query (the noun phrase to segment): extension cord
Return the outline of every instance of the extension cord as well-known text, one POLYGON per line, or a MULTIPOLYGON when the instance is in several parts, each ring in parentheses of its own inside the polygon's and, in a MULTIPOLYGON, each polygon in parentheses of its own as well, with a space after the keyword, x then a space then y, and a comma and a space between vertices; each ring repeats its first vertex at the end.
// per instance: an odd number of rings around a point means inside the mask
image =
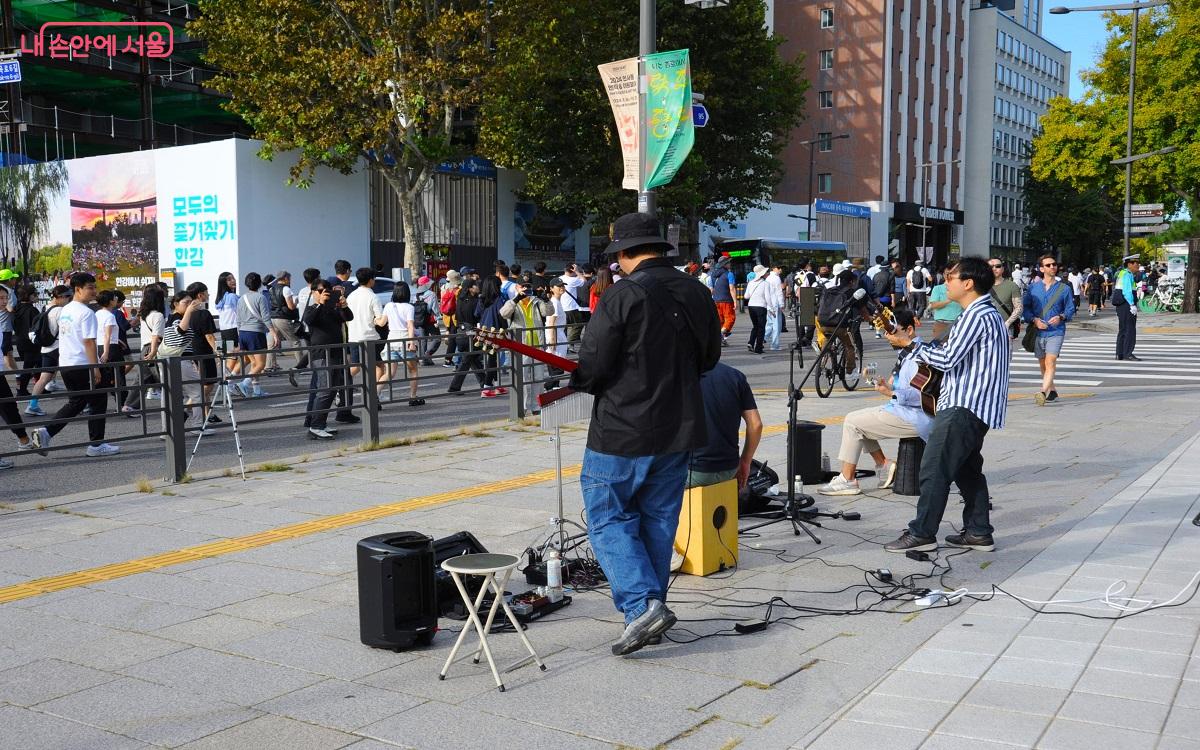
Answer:
POLYGON ((922 607, 928 607, 946 599, 946 593, 940 589, 932 589, 929 593, 915 601, 915 605, 922 607))

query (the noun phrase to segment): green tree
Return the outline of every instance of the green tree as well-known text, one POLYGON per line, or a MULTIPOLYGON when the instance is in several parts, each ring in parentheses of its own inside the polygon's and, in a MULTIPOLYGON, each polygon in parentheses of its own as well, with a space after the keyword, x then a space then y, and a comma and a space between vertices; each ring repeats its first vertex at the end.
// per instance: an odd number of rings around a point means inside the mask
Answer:
MULTIPOLYGON (((1141 161, 1133 165, 1133 200, 1166 203, 1171 215, 1187 202, 1200 203, 1200 110, 1193 103, 1200 100, 1200 0, 1175 0, 1167 7, 1141 13, 1138 38, 1133 153, 1142 153, 1176 145, 1178 152, 1141 161)), ((1041 121, 1043 133, 1036 141, 1032 169, 1037 178, 1061 180, 1083 190, 1098 188, 1123 198, 1125 169, 1111 166, 1111 160, 1125 156, 1129 53, 1132 16, 1128 12, 1106 14, 1109 37, 1096 68, 1082 73, 1087 90, 1079 101, 1056 98, 1041 121)))
POLYGON ((399 197, 404 228, 406 265, 416 273, 424 265, 421 196, 439 163, 462 155, 456 141, 458 116, 478 103, 487 55, 487 0, 200 0, 201 17, 189 25, 189 31, 207 42, 206 60, 223 71, 211 84, 232 98, 227 108, 243 117, 265 143, 260 155, 268 159, 278 152, 295 150, 298 158, 290 173, 294 183, 305 188, 314 179, 317 166, 329 167, 349 175, 365 161, 380 172, 399 197))
POLYGON ((1023 194, 1025 211, 1033 223, 1025 235, 1026 247, 1038 253, 1055 252, 1065 264, 1077 267, 1085 267, 1093 263, 1116 244, 1122 238, 1121 205, 1111 194, 1098 187, 1083 189, 1075 187, 1067 181, 1051 177, 1039 178, 1026 171, 1023 194))
MULTIPOLYGON (((636 193, 621 189, 622 161, 615 123, 596 65, 637 55, 638 2, 634 0, 503 0, 495 21, 496 54, 493 74, 487 78, 480 137, 481 151, 499 163, 522 170, 527 178, 525 193, 546 208, 565 215, 578 225, 588 218, 603 223, 636 207, 636 193)), ((780 41, 765 32, 763 0, 734 0, 726 7, 702 10, 674 0, 657 4, 658 49, 690 49, 694 91, 702 92, 714 122, 696 133, 695 148, 671 184, 657 191, 661 214, 683 216, 707 222, 743 217, 750 208, 765 205, 784 168, 780 156, 787 134, 800 119, 807 84, 802 80, 800 61, 784 61, 779 54, 780 41)))
POLYGON ((65 190, 67 186, 67 171, 62 162, 46 162, 0 169, 0 237, 3 237, 4 265, 10 263, 9 246, 16 249, 20 268, 26 273, 31 267, 32 250, 49 232, 51 201, 56 194, 65 190))

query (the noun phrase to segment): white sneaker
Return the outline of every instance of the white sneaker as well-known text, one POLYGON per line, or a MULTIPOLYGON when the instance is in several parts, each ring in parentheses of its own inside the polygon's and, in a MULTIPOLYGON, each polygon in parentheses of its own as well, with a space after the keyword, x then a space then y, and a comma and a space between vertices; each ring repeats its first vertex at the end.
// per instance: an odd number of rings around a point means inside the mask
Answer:
POLYGON ((831 482, 818 488, 818 493, 832 496, 857 495, 862 493, 857 480, 847 480, 839 473, 831 482))
POLYGON ((0 470, 9 469, 14 468, 14 463, 10 460, 4 458, 0 458, 0 470))
POLYGON ((48 455, 47 450, 50 447, 51 437, 45 427, 34 429, 30 434, 31 442, 35 449, 40 455, 44 456, 48 455))
POLYGON ((50 392, 60 392, 65 390, 65 386, 61 385, 55 380, 51 380, 46 386, 44 390, 50 392))
POLYGON ((147 392, 146 399, 149 400, 161 400, 161 389, 152 389, 147 392))
POLYGON ((25 410, 24 409, 25 414, 32 416, 46 416, 46 413, 39 406, 35 406, 31 404, 27 406, 25 410))
POLYGON ((884 465, 875 467, 878 479, 877 489, 887 489, 893 486, 897 469, 897 465, 895 461, 889 460, 884 465))
POLYGON ((104 457, 111 456, 121 453, 120 447, 115 445, 103 443, 97 446, 89 446, 86 451, 87 457, 104 457))

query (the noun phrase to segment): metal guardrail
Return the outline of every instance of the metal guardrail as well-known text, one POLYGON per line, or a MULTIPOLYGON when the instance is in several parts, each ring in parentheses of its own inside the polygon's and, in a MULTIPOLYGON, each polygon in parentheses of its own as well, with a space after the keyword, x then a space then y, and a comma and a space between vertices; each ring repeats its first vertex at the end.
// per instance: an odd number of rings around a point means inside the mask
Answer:
MULTIPOLYGON (((323 362, 290 373, 308 378, 309 405, 302 411, 288 409, 276 414, 236 418, 241 428, 315 415, 322 410, 312 409, 318 372, 341 372, 342 406, 334 405, 330 411, 353 413, 361 419, 361 444, 377 444, 381 441, 380 406, 405 403, 411 376, 405 361, 392 359, 393 348, 406 351, 409 341, 415 342, 415 355, 420 359, 454 357, 455 369, 422 370, 417 376, 421 382, 443 381, 449 384, 456 377, 475 380, 482 387, 463 390, 476 393, 488 387, 507 387, 510 419, 519 420, 532 411, 536 389, 566 381, 566 374, 556 375, 543 365, 509 350, 490 355, 473 342, 472 332, 448 333, 374 342, 232 351, 149 360, 135 358, 95 365, 20 369, 0 372, 0 414, 9 405, 18 410, 29 398, 11 395, 10 383, 24 375, 30 375, 33 383, 42 373, 102 372, 104 388, 93 379, 89 390, 44 392, 38 395, 39 402, 47 406, 64 403, 81 394, 105 396, 105 413, 56 417, 57 408, 45 408, 46 417, 19 416, 19 424, 0 419, 0 427, 19 434, 61 423, 65 435, 69 426, 98 418, 135 417, 139 420, 137 433, 104 439, 111 444, 163 439, 165 479, 178 483, 187 475, 189 453, 205 423, 185 424, 189 407, 204 413, 211 402, 222 407, 224 394, 205 395, 204 387, 230 389, 245 376, 229 372, 227 361, 257 355, 307 355, 309 361, 323 362), (129 393, 137 393, 140 407, 131 411, 110 411, 114 394, 123 405, 129 393), (161 389, 159 407, 146 406, 150 390, 161 389), (216 378, 202 376, 205 359, 215 363, 216 378), (341 350, 343 362, 334 362, 333 350, 341 350), (138 375, 135 383, 126 377, 125 368, 138 375), (464 356, 472 358, 463 369, 461 360, 464 356)), ((91 440, 60 442, 56 437, 47 452, 86 448, 91 440)), ((521 329, 523 341, 544 350, 548 329, 537 329, 542 339, 535 339, 531 329, 521 329)), ((295 391, 260 396, 249 400, 267 402, 296 398, 295 391)), ((431 399, 453 399, 449 391, 427 396, 431 399)), ((0 451, 0 458, 23 454, 25 450, 0 451)))

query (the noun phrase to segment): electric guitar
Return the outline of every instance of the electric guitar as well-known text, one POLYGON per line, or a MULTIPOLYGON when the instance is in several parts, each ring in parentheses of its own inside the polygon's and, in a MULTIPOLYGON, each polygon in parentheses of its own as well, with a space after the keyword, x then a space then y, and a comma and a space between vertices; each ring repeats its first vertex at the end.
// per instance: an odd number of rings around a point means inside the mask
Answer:
MULTIPOLYGON (((474 330, 475 339, 484 351, 493 353, 502 348, 521 354, 542 363, 570 373, 577 369, 578 362, 561 357, 557 355, 513 339, 508 338, 504 329, 481 327, 474 330)), ((561 387, 539 394, 538 399, 539 406, 543 408, 549 404, 571 395, 576 392, 568 387, 561 387)))
MULTIPOLYGON (((944 372, 925 363, 917 362, 917 372, 910 381, 911 387, 917 389, 921 395, 922 410, 930 416, 935 416, 937 402, 944 376, 944 372)), ((878 312, 870 316, 870 322, 875 329, 885 334, 894 333, 898 328, 891 310, 886 307, 880 307, 878 312)))

